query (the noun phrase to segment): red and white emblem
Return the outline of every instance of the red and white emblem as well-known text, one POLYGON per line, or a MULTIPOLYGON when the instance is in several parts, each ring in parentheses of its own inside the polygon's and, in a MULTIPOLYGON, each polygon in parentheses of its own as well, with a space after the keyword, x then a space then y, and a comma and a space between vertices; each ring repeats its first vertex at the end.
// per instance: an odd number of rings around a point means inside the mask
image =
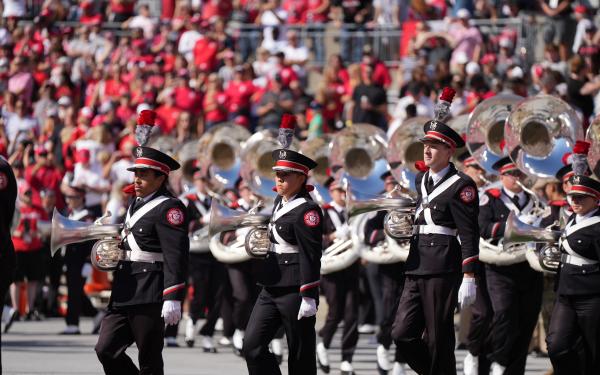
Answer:
POLYGON ((307 226, 312 227, 316 227, 320 222, 320 218, 316 210, 312 210, 307 212, 304 214, 304 222, 307 226))
POLYGON ((175 225, 181 225, 184 221, 184 215, 181 209, 177 208, 171 208, 167 213, 167 219, 170 224, 175 225))
POLYGON ((6 175, 2 172, 0 172, 0 190, 3 190, 7 187, 8 183, 8 179, 6 175))
POLYGON ((460 199, 465 203, 470 203, 474 201, 476 197, 476 191, 474 187, 472 186, 466 186, 461 190, 460 195, 460 199))

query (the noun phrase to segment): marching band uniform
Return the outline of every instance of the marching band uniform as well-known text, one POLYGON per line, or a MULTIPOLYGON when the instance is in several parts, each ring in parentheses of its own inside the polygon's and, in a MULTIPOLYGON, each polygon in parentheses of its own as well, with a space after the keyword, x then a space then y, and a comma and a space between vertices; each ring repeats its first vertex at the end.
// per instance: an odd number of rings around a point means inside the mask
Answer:
MULTIPOLYGON (((315 315, 319 296, 320 270, 320 259, 322 252, 323 220, 321 209, 310 197, 307 187, 303 187, 297 195, 286 201, 280 195, 275 199, 272 218, 269 227, 269 236, 271 243, 271 249, 263 261, 257 263, 261 269, 259 275, 262 288, 248 323, 244 340, 243 351, 250 375, 262 375, 281 374, 275 357, 268 349, 268 345, 278 328, 283 324, 289 348, 288 369, 290 375, 316 375, 315 347, 316 343, 315 326, 315 315)), ((273 158, 275 162, 273 169, 308 174, 309 170, 315 167, 316 163, 307 157, 294 151, 282 149, 273 151, 273 158)))
MULTIPOLYGON (((386 374, 391 368, 388 358, 388 351, 391 346, 393 340, 391 335, 392 327, 402 292, 404 283, 404 262, 398 262, 396 263, 379 265, 379 271, 381 279, 381 283, 383 306, 383 318, 376 338, 379 345, 377 349, 378 371, 382 374, 386 374)), ((365 244, 372 247, 376 246, 385 240, 384 221, 387 211, 378 211, 377 214, 366 222, 364 232, 365 244)), ((397 345, 394 356, 395 367, 400 369, 393 374, 403 373, 402 363, 406 362, 397 345)))
MULTIPOLYGON (((470 304, 475 296, 473 280, 467 277, 461 282, 463 273, 474 273, 478 262, 479 225, 477 221, 478 207, 478 196, 475 184, 471 178, 456 170, 451 162, 437 174, 430 171, 416 175, 416 183, 418 195, 414 234, 411 239, 409 256, 405 265, 406 278, 392 330, 392 335, 411 368, 421 374, 455 374, 456 362, 454 353, 455 339, 453 315, 459 295, 463 304, 470 304)), ((441 142, 452 148, 464 147, 464 140, 453 130, 438 120, 426 122, 424 129, 425 135, 420 141, 441 142)))
MULTIPOLYGON (((594 208, 589 213, 582 215, 571 214, 559 243, 562 255, 557 277, 558 282, 557 297, 551 319, 547 338, 548 352, 556 375, 570 374, 596 374, 600 372, 600 323, 598 319, 600 315, 600 241, 600 209, 594 208)), ((584 175, 575 175, 570 178, 571 188, 567 195, 581 194, 594 197, 597 203, 600 196, 600 182, 584 175)))
MULTIPOLYGON (((14 278, 16 264, 15 253, 10 231, 15 211, 15 205, 17 197, 17 185, 15 176, 11 166, 3 156, 0 156, 0 301, 4 301, 8 289, 14 278)), ((2 364, 0 355, 0 374, 2 371, 2 364)), ((0 338, 0 348, 1 346, 1 336, 0 338)))
MULTIPOLYGON (((212 337, 215 331, 215 326, 220 314, 225 291, 225 285, 226 273, 224 265, 216 260, 210 251, 198 252, 192 250, 189 257, 190 275, 194 291, 190 304, 190 315, 192 328, 191 335, 186 328, 186 344, 191 347, 194 343, 194 332, 197 321, 203 317, 204 311, 208 310, 205 323, 199 331, 202 338, 202 347, 205 352, 216 352, 212 337)), ((207 194, 199 191, 185 196, 186 212, 190 221, 189 232, 192 233, 208 224, 207 219, 210 213, 211 199, 207 194)), ((193 180, 204 179, 200 171, 195 171, 193 180)))
MULTIPOLYGON (((534 328, 537 322, 541 304, 543 284, 543 275, 531 268, 526 260, 510 265, 500 265, 486 264, 485 269, 488 290, 492 305, 493 315, 491 338, 491 345, 489 357, 492 362, 492 373, 517 374, 524 374, 528 350, 534 328)), ((487 191, 480 203, 479 221, 481 225, 481 237, 488 240, 495 244, 503 237, 506 221, 511 210, 518 215, 527 214, 533 206, 533 198, 527 193, 523 191, 517 194, 504 188, 500 191, 492 189, 487 191)), ((502 174, 515 172, 519 170, 509 157, 504 157, 494 164, 493 168, 497 170, 502 174)))
MULTIPOLYGON (((162 356, 164 329, 165 322, 170 325, 176 324, 181 316, 181 302, 184 298, 186 290, 187 268, 189 245, 187 230, 188 223, 185 213, 185 206, 166 189, 166 181, 159 189, 145 197, 138 197, 129 205, 121 248, 129 252, 126 260, 120 260, 113 276, 112 292, 107 313, 102 322, 99 338, 95 349, 106 374, 164 374, 162 356), (125 351, 135 341, 139 351, 139 370, 125 351)), ((168 176, 169 172, 180 167, 178 163, 166 154, 152 148, 140 146, 135 148, 135 163, 128 170, 132 170, 149 168, 168 176)), ((137 125, 154 123, 155 115, 152 111, 142 111, 137 125)))
MULTIPOLYGON (((342 270, 323 275, 321 286, 328 304, 328 311, 326 321, 319 334, 322 339, 317 348, 317 357, 319 365, 325 372, 329 372, 329 362, 327 356, 327 350, 330 346, 339 323, 344 320, 341 349, 342 353, 342 362, 341 367, 342 373, 352 373, 352 359, 358 340, 358 310, 359 304, 358 287, 360 261, 356 260, 353 264, 342 270)), ((344 241, 349 238, 349 229, 346 222, 345 207, 333 201, 323 206, 324 216, 324 233, 326 237, 333 233, 337 234, 335 238, 344 241)), ((330 190, 339 189, 343 191, 342 187, 330 179, 327 185, 330 190)), ((324 248, 330 246, 334 242, 325 239, 324 248)))

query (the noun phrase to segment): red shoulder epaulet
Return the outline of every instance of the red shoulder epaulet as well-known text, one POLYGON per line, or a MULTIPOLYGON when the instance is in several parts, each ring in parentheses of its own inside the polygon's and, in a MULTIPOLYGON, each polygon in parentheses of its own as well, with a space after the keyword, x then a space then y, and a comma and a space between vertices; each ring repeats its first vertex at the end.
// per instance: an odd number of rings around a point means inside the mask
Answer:
POLYGON ((554 206, 561 207, 569 205, 567 204, 569 203, 565 200, 554 200, 549 202, 549 205, 554 206))
POLYGON ((197 201, 198 199, 198 198, 197 194, 189 194, 185 196, 185 198, 191 201, 197 201))
POLYGON ((277 192, 277 189, 275 185, 272 189, 273 192, 277 192))
POLYGON ((323 207, 324 210, 327 210, 333 208, 333 206, 329 204, 324 204, 323 207))
POLYGON ((495 198, 499 198, 501 195, 501 191, 502 190, 493 188, 485 191, 486 193, 495 198))
POLYGON ((231 204, 230 202, 229 208, 233 209, 237 209, 241 206, 236 202, 232 202, 231 204))

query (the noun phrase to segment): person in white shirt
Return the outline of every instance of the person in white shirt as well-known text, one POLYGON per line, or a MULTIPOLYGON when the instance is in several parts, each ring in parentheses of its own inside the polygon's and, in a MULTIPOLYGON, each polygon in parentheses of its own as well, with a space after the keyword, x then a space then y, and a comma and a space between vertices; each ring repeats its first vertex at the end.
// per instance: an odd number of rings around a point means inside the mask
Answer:
POLYGON ((132 29, 138 28, 143 30, 144 37, 147 39, 153 38, 155 33, 157 21, 150 16, 150 10, 148 5, 145 4, 140 6, 138 15, 133 17, 126 21, 123 26, 132 29))

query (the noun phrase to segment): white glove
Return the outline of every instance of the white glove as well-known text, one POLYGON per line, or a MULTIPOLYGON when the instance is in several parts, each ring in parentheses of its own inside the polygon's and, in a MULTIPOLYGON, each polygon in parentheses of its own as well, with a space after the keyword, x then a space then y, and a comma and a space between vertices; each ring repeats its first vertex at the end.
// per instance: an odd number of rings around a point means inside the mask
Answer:
POLYGON ((86 279, 92 274, 93 268, 91 264, 89 263, 85 263, 82 268, 81 273, 81 277, 86 279))
POLYGON ((165 323, 168 325, 176 325, 180 320, 182 315, 181 310, 181 302, 179 301, 168 300, 163 302, 163 305, 161 315, 164 319, 165 323))
POLYGON ((202 224, 207 225, 209 224, 210 220, 210 215, 211 217, 210 213, 208 213, 202 216, 202 224))
POLYGON ((302 297, 301 305, 300 306, 298 316, 298 321, 302 318, 309 317, 316 315, 317 311, 316 303, 315 299, 307 297, 302 297))
POLYGON ((343 240, 351 239, 350 238, 351 234, 349 226, 347 224, 343 224, 340 228, 337 229, 335 233, 336 239, 343 240))
POLYGON ((475 278, 471 277, 464 277, 458 292, 458 301, 461 307, 466 307, 471 305, 475 302, 476 296, 476 287, 475 278))

